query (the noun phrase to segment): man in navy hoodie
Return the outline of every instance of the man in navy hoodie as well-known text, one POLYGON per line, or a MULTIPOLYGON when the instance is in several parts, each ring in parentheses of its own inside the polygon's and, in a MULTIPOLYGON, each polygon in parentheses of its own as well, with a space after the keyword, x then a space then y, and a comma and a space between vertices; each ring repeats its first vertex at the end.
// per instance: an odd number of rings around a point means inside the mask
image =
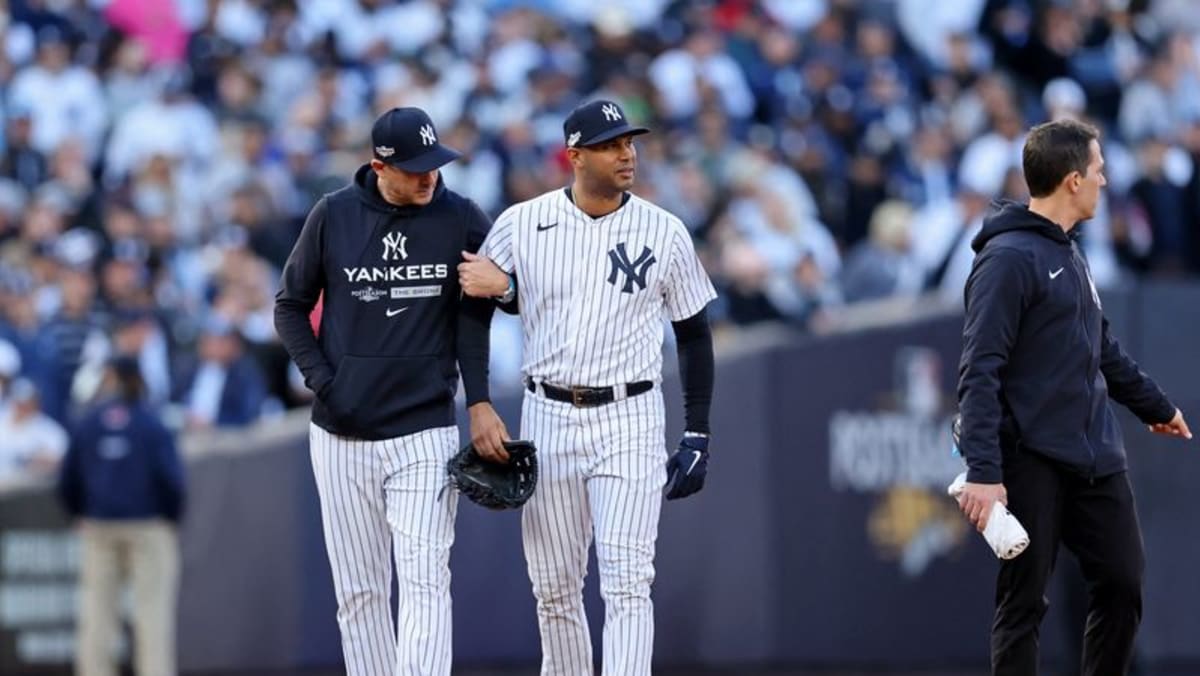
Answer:
POLYGON ((451 665, 451 616, 449 559, 457 502, 440 496, 447 482, 446 463, 460 445, 454 414, 454 396, 461 367, 473 443, 487 459, 504 461, 507 432, 488 400, 488 336, 493 300, 462 298, 456 267, 464 251, 476 252, 492 224, 474 203, 446 188, 438 169, 460 155, 440 143, 429 115, 417 108, 396 108, 378 118, 372 130, 373 158, 356 172, 353 183, 324 197, 314 206, 284 269, 275 309, 275 324, 283 343, 315 395, 310 428, 310 452, 320 500, 326 548, 331 564, 347 675, 403 674, 449 676, 451 665), (398 578, 398 621, 393 625, 390 600, 393 554, 398 578), (315 337, 308 317, 320 297, 323 309, 315 337))
POLYGON ((1090 589, 1082 672, 1087 676, 1112 676, 1127 673, 1142 609, 1143 548, 1119 425, 1108 399, 1126 406, 1155 433, 1192 438, 1182 413, 1122 349, 1110 329, 1088 267, 1077 245, 1078 223, 1094 216, 1100 189, 1106 184, 1097 130, 1085 124, 1065 119, 1032 128, 1023 150, 1023 168, 1031 199, 1028 207, 1008 202, 987 220, 972 245, 977 253, 965 291, 966 310, 958 392, 961 423, 960 447, 969 469, 960 507, 981 532, 996 501, 1004 503, 1029 531, 1030 547, 1021 555, 1000 565, 991 645, 993 672, 996 676, 1030 676, 1038 673, 1038 629, 1047 606, 1043 595, 1061 541, 1078 559, 1090 589))
POLYGON ((117 676, 113 650, 119 626, 119 590, 127 580, 133 591, 134 669, 138 676, 176 674, 176 604, 180 566, 177 525, 183 511, 185 491, 184 471, 172 434, 145 402, 145 386, 135 357, 116 357, 105 370, 101 402, 82 417, 73 431, 60 473, 59 494, 69 513, 78 518, 81 543, 81 571, 77 676, 117 676))

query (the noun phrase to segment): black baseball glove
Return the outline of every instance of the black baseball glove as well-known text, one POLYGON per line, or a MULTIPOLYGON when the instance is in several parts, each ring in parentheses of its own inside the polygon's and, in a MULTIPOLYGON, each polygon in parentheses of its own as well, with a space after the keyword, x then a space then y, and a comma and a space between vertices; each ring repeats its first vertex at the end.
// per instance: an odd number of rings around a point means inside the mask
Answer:
POLYGON ((509 463, 496 463, 483 459, 470 442, 448 461, 447 470, 455 487, 473 502, 490 509, 498 510, 519 508, 529 499, 536 487, 538 472, 535 446, 531 441, 516 440, 504 442, 504 446, 509 455, 509 463))

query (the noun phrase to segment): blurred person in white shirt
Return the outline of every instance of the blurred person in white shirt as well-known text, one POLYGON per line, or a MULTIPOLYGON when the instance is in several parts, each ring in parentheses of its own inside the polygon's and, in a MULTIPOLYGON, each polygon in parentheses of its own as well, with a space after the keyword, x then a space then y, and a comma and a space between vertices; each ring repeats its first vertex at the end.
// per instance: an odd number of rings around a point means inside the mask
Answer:
POLYGON ((978 26, 988 0, 957 0, 953 3, 942 0, 895 0, 898 25, 908 43, 929 63, 940 68, 949 65, 949 45, 951 36, 974 32, 978 26))
POLYGON ((649 65, 648 74, 659 95, 665 116, 672 121, 679 121, 696 115, 702 107, 704 85, 718 93, 724 111, 730 118, 743 121, 754 112, 755 100, 745 76, 739 65, 725 50, 724 41, 720 34, 710 30, 699 30, 688 37, 681 46, 664 52, 649 65))
POLYGON ((106 150, 105 178, 109 185, 114 185, 141 170, 156 157, 169 157, 176 166, 175 170, 192 182, 204 175, 219 149, 217 126, 212 111, 193 99, 190 93, 191 77, 185 69, 158 71, 161 84, 158 96, 133 106, 115 125, 106 150))
POLYGON ((39 394, 35 385, 25 378, 13 381, 6 404, 0 411, 0 480, 27 477, 45 478, 54 475, 69 443, 67 432, 60 425, 42 411, 39 394))
POLYGON ((47 25, 38 34, 37 58, 35 62, 19 71, 12 81, 8 96, 9 104, 25 108, 31 112, 33 124, 32 137, 33 147, 48 156, 63 142, 72 136, 83 140, 89 159, 97 157, 108 122, 108 108, 99 80, 91 71, 72 62, 72 49, 65 34, 57 26, 47 25))
POLYGON ((802 177, 792 169, 753 151, 748 151, 732 159, 729 165, 729 183, 734 192, 728 213, 732 225, 768 262, 772 270, 789 274, 804 256, 811 256, 824 278, 836 278, 841 262, 836 243, 826 227, 818 220, 815 201, 802 177))

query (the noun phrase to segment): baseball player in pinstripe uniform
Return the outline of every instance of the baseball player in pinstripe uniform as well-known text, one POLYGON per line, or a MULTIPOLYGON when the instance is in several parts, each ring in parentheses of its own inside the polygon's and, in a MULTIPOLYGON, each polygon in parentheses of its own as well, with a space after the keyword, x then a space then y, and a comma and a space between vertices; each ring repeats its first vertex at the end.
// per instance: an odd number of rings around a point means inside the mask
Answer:
POLYGON ((476 251, 491 225, 478 206, 444 187, 437 169, 459 155, 439 143, 431 119, 418 108, 391 109, 377 120, 372 131, 373 159, 358 170, 352 184, 321 199, 312 210, 284 269, 275 310, 277 332, 316 396, 310 428, 311 455, 321 506, 324 536, 333 574, 344 657, 349 676, 449 675, 451 664, 451 608, 448 564, 457 501, 438 499, 446 480, 445 465, 458 448, 453 399, 461 366, 473 440, 481 454, 499 462, 507 457, 500 443, 509 436, 488 401, 487 367, 491 301, 462 299, 454 267, 463 251, 476 251), (398 578, 398 639, 389 604, 392 569, 392 553, 398 578), (316 337, 309 323, 309 313, 323 296, 323 311, 316 337))
POLYGON ((702 488, 708 460, 708 416, 713 380, 712 342, 705 309, 716 294, 698 259, 688 230, 676 216, 628 192, 634 181, 637 154, 632 139, 648 130, 630 126, 617 103, 597 100, 577 108, 564 123, 564 135, 575 178, 572 185, 513 206, 502 214, 477 256, 466 254, 458 272, 465 293, 482 297, 516 294, 524 335, 524 372, 528 388, 522 410, 521 435, 537 443, 541 467, 539 486, 523 511, 523 540, 537 608, 543 652, 542 675, 569 676, 592 674, 594 664, 582 596, 589 547, 594 536, 606 613, 602 654, 603 673, 622 676, 650 675, 654 628, 650 589, 663 485, 670 500, 688 495, 702 488), (664 319, 670 319, 676 336, 685 395, 686 434, 669 461, 664 448, 664 407, 660 388, 664 319))

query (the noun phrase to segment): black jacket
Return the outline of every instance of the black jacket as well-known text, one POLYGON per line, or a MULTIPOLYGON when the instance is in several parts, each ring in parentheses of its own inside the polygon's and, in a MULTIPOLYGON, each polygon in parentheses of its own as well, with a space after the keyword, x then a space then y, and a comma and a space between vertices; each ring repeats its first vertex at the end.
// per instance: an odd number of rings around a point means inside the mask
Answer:
POLYGON ((362 439, 388 439, 454 423, 453 400, 458 378, 456 361, 461 365, 468 404, 487 400, 488 332, 493 306, 490 300, 461 299, 456 268, 463 250, 477 252, 491 223, 473 202, 445 188, 440 180, 429 205, 394 207, 379 194, 374 171, 364 164, 351 184, 316 203, 284 268, 275 308, 275 323, 282 342, 303 373, 306 385, 316 394, 312 422, 335 434, 362 439), (322 298, 322 317, 315 337, 308 318, 318 299, 322 298))
POLYGON ((966 309, 958 391, 962 430, 960 447, 968 465, 968 481, 983 483, 1002 483, 1002 453, 1032 451, 1048 457, 1087 477, 1099 477, 1123 471, 1127 466, 1121 431, 1108 399, 1117 400, 1148 424, 1168 422, 1176 411, 1166 396, 1123 350, 1112 335, 1084 258, 1076 245, 1077 229, 1066 235, 1059 226, 1015 203, 1005 203, 987 220, 972 245, 977 253, 965 290, 966 309))

